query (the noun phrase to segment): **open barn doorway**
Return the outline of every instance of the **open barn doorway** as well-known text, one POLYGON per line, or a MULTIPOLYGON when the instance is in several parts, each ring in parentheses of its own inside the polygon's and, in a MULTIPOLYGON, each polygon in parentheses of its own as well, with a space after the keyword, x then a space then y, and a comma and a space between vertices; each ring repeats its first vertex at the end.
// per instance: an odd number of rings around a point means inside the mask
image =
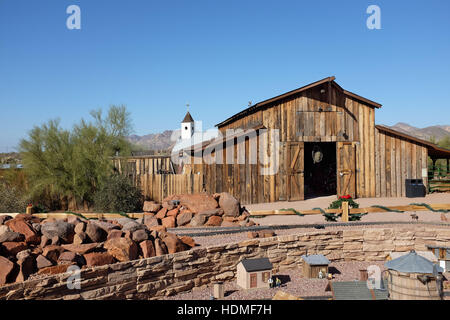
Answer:
POLYGON ((337 191, 336 160, 336 142, 305 142, 304 147, 304 173, 305 199, 323 196, 336 195, 337 191))

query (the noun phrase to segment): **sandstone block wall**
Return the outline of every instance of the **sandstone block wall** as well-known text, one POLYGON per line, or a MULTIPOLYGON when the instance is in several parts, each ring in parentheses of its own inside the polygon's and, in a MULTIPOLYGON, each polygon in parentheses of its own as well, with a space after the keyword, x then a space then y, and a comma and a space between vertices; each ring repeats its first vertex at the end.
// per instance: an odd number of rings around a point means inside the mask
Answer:
POLYGON ((59 274, 0 287, 0 299, 155 299, 185 291, 219 280, 232 280, 236 274, 236 266, 241 259, 248 258, 268 257, 277 271, 298 267, 301 260, 300 255, 322 253, 332 261, 370 261, 383 260, 393 251, 426 250, 425 244, 439 244, 450 246, 450 230, 424 227, 411 227, 409 228, 378 228, 354 230, 328 231, 327 230, 300 234, 248 240, 243 242, 205 248, 201 247, 178 253, 98 267, 83 269, 80 275, 81 280, 80 289, 68 289, 67 282, 74 276, 70 273, 59 274))

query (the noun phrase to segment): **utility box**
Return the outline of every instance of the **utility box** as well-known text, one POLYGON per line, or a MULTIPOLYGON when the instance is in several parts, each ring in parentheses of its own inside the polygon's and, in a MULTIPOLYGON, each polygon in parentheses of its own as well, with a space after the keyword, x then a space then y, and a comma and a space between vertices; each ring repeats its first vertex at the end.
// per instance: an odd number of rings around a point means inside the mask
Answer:
POLYGON ((406 197, 411 198, 421 197, 425 197, 426 193, 426 189, 423 183, 423 179, 406 179, 405 182, 405 187, 406 197))

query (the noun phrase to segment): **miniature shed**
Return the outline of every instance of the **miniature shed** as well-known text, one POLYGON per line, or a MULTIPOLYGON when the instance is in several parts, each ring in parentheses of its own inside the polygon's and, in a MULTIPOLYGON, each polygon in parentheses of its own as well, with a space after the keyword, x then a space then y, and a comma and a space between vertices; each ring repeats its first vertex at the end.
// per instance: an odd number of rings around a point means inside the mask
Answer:
POLYGON ((427 245, 427 249, 431 251, 428 251, 433 254, 441 267, 447 272, 450 271, 450 247, 444 246, 439 246, 427 245))
POLYGON ((318 254, 316 255, 302 255, 301 257, 303 260, 303 271, 304 277, 309 278, 318 278, 321 270, 325 278, 328 273, 328 266, 330 262, 324 255, 318 254))
POLYGON ((256 259, 245 259, 240 262, 237 266, 237 284, 241 287, 245 289, 260 288, 269 288, 269 280, 272 276, 272 269, 273 267, 268 258, 260 258, 256 259))
POLYGON ((388 283, 389 299, 394 300, 438 300, 442 299, 442 275, 443 269, 427 259, 419 255, 413 250, 407 254, 392 260, 385 263, 385 267, 388 268, 388 283))

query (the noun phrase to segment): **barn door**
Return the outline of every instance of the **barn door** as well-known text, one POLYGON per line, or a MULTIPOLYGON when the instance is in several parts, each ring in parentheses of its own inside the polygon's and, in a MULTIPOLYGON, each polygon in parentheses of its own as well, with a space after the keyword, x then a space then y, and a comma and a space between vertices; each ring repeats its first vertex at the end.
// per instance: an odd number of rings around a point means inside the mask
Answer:
POLYGON ((290 201, 304 200, 304 142, 287 142, 286 149, 287 156, 286 154, 287 190, 287 200, 290 201))
POLYGON ((351 195, 354 199, 356 195, 356 152, 354 144, 350 142, 337 142, 337 190, 338 196, 351 195))

